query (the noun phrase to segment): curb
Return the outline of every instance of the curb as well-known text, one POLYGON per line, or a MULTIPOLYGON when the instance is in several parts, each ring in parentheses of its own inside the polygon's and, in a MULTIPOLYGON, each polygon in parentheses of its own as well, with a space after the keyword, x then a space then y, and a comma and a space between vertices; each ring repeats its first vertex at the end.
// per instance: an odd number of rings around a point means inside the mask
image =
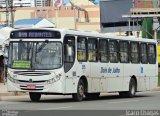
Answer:
MULTIPOLYGON (((8 92, 4 93, 0 93, 0 96, 17 96, 28 95, 28 92, 8 92)), ((156 88, 151 90, 152 91, 160 91, 160 87, 156 88)))
POLYGON ((22 92, 8 92, 6 93, 0 93, 0 96, 19 96, 28 95, 28 93, 22 92))
POLYGON ((160 91, 160 86, 157 87, 151 90, 152 91, 160 91))
MULTIPOLYGON (((0 97, 3 96, 19 96, 28 95, 28 92, 6 92, 4 93, 0 93, 0 97)), ((158 87, 151 90, 152 91, 160 91, 160 87, 158 87)))

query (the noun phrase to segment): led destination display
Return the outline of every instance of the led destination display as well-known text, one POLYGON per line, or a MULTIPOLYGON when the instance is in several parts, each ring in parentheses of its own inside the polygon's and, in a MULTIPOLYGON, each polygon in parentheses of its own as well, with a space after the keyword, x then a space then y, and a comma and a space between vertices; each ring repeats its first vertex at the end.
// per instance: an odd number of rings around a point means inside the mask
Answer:
POLYGON ((31 30, 33 31, 29 30, 19 30, 21 31, 15 30, 17 31, 12 31, 10 35, 11 40, 12 39, 21 38, 60 38, 61 36, 60 32, 56 31, 42 30, 31 30))

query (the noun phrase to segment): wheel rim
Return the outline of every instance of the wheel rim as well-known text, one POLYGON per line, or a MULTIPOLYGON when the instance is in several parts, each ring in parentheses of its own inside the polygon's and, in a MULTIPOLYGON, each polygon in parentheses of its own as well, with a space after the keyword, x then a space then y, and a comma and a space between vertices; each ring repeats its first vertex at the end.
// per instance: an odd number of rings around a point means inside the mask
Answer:
POLYGON ((132 85, 131 92, 132 95, 135 95, 135 87, 136 86, 132 85))
POLYGON ((84 95, 84 89, 83 85, 80 85, 79 88, 79 95, 82 96, 84 95))

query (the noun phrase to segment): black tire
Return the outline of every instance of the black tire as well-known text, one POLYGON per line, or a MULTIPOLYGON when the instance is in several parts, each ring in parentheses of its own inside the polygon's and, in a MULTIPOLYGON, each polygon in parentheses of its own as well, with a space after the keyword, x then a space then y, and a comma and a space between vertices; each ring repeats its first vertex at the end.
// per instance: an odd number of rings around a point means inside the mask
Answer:
POLYGON ((129 97, 130 98, 135 97, 137 86, 135 79, 131 78, 129 86, 129 91, 125 91, 119 92, 119 95, 122 97, 129 97))
POLYGON ((137 89, 137 85, 135 79, 132 78, 129 85, 128 97, 135 97, 137 89))
POLYGON ((83 80, 80 79, 77 86, 77 93, 73 93, 72 96, 75 101, 82 101, 84 97, 85 89, 84 83, 83 80))
POLYGON ((38 102, 39 101, 41 97, 41 93, 29 92, 29 94, 31 101, 36 102, 38 102))
POLYGON ((100 94, 101 93, 87 93, 85 94, 86 98, 91 99, 98 99, 100 94))
POLYGON ((127 97, 131 97, 129 98, 135 97, 137 86, 136 82, 134 78, 131 78, 129 87, 129 91, 127 93, 127 97))

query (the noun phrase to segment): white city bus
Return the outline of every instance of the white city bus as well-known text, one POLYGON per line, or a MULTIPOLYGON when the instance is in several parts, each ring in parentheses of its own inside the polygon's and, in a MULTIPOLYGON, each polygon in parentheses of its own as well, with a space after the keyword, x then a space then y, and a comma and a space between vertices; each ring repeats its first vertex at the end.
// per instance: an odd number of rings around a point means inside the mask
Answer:
POLYGON ((134 97, 136 92, 150 90, 157 87, 158 73, 157 50, 157 44, 156 40, 146 39, 124 36, 115 36, 93 32, 89 32, 73 30, 64 29, 48 28, 35 29, 20 29, 12 31, 10 35, 9 53, 8 66, 8 91, 30 92, 29 93, 31 101, 39 101, 42 94, 51 94, 72 95, 74 99, 78 101, 82 101, 84 97, 91 98, 95 98, 99 97, 100 93, 113 92, 119 92, 120 96, 130 97, 134 97))

